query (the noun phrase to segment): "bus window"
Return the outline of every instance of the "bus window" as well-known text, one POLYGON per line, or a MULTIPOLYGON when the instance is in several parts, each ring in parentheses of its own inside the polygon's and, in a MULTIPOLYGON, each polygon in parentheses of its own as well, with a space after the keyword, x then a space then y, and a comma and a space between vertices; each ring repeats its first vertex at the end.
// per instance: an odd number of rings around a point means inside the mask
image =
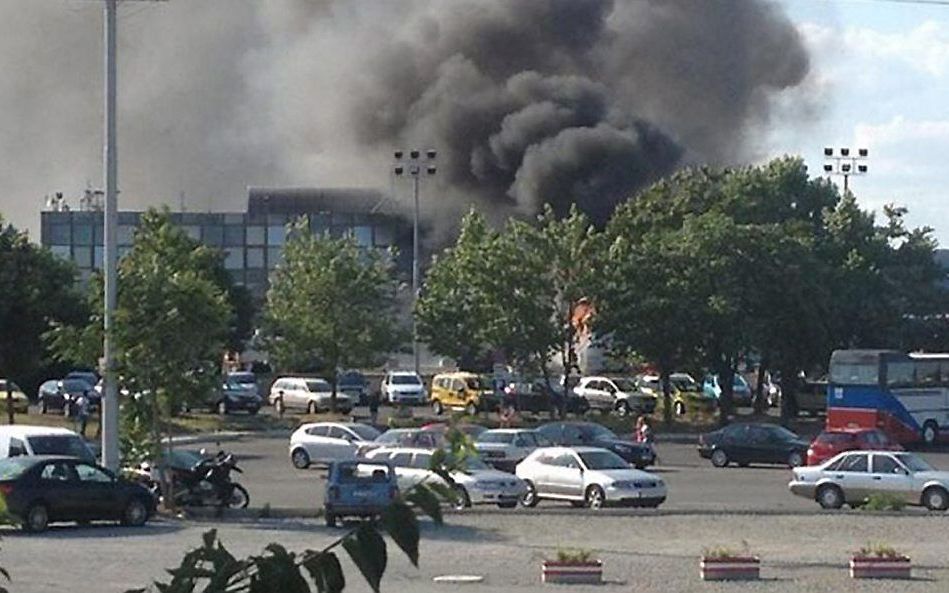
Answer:
POLYGON ((913 387, 916 383, 915 370, 916 366, 916 362, 887 362, 887 385, 893 387, 913 387))
POLYGON ((919 386, 927 387, 939 385, 941 383, 940 372, 940 365, 938 361, 916 361, 916 375, 919 386))
POLYGON ((831 366, 830 379, 831 383, 839 385, 878 385, 878 367, 874 364, 862 364, 836 363, 831 366))

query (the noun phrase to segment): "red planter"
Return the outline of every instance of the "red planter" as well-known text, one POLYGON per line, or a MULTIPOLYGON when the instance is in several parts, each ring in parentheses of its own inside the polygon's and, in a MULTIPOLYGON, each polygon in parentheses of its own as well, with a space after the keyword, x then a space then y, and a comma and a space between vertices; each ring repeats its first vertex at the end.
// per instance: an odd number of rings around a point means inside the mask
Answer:
POLYGON ((703 580, 715 581, 720 580, 756 580, 760 578, 760 558, 751 556, 742 557, 702 557, 700 563, 700 575, 703 580))
POLYGON ((573 562, 546 561, 542 562, 542 582, 547 583, 572 584, 602 584, 602 562, 597 560, 583 563, 573 562))
POLYGON ((911 579, 911 558, 904 556, 890 558, 884 557, 866 557, 854 556, 850 562, 850 574, 852 578, 875 578, 898 579, 911 579))

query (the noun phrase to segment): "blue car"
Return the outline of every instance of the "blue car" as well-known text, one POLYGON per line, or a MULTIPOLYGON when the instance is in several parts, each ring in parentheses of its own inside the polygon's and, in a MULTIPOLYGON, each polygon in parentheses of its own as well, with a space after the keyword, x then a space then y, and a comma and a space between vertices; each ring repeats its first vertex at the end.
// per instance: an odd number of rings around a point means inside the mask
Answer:
MULTIPOLYGON (((733 401, 734 405, 740 405, 751 406, 753 394, 751 388, 747 381, 740 374, 736 373, 733 376, 733 401)), ((706 375, 703 381, 703 392, 709 397, 714 397, 716 400, 720 398, 722 390, 720 384, 718 375, 706 375)))
POLYGON ((338 519, 345 517, 378 517, 399 494, 396 475, 392 466, 385 462, 370 460, 352 460, 332 463, 328 474, 324 510, 324 515, 328 526, 335 527, 338 519))

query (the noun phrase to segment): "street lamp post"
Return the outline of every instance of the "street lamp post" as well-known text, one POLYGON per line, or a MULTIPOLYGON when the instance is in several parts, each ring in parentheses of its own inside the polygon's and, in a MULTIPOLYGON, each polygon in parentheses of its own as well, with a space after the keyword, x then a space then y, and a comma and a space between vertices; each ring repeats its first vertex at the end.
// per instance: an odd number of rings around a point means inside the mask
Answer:
POLYGON ((824 154, 825 160, 823 168, 825 173, 829 175, 843 176, 844 180, 844 191, 846 194, 849 190, 849 177, 852 175, 864 175, 868 172, 868 167, 866 163, 868 156, 868 149, 864 148, 858 148, 856 154, 852 154, 851 148, 839 148, 835 153, 835 149, 831 147, 824 147, 824 154))
POLYGON ((398 177, 408 176, 412 178, 413 184, 414 211, 413 220, 413 267, 412 271, 413 311, 413 348, 414 370, 417 375, 420 370, 420 359, 417 321, 415 310, 419 295, 419 191, 420 180, 423 174, 430 176, 436 175, 435 159, 437 154, 435 150, 431 149, 424 151, 414 149, 407 152, 400 150, 394 151, 394 161, 393 172, 398 177))

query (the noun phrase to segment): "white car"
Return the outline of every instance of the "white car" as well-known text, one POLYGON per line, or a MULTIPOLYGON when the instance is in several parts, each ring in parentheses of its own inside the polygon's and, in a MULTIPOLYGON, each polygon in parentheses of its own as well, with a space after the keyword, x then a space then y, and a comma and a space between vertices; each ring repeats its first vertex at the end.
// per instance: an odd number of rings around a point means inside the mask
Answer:
MULTIPOLYGON (((523 481, 510 474, 489 468, 484 462, 477 458, 467 458, 465 471, 451 472, 457 497, 453 508, 460 510, 478 504, 495 504, 502 508, 514 508, 527 491, 523 481)), ((410 489, 420 482, 444 482, 441 477, 429 470, 433 450, 401 447, 375 449, 367 454, 367 458, 387 461, 395 467, 399 487, 402 492, 410 489)))
POLYGON ((574 393, 587 401, 591 409, 606 411, 615 411, 620 415, 643 414, 652 414, 655 410, 657 402, 657 396, 646 393, 637 387, 636 382, 630 379, 595 376, 588 376, 581 379, 579 383, 574 389, 574 393))
POLYGON ((931 510, 945 511, 949 506, 949 472, 936 470, 917 455, 906 452, 860 450, 841 453, 820 465, 794 468, 789 488, 792 493, 814 500, 826 509, 837 509, 846 503, 856 508, 864 503, 870 495, 886 493, 902 499, 906 504, 923 506, 931 510))
POLYGON ((423 404, 427 402, 427 392, 419 375, 410 371, 394 371, 386 374, 381 384, 381 392, 384 400, 393 404, 407 403, 414 404, 423 404))
POLYGON ((478 436, 474 445, 482 459, 487 463, 503 470, 511 470, 537 448, 552 445, 547 439, 535 431, 526 429, 496 429, 485 431, 478 436))
POLYGON ((524 506, 533 507, 542 499, 566 500, 576 507, 586 506, 595 510, 608 505, 652 507, 656 508, 665 501, 667 493, 663 480, 655 475, 634 468, 616 454, 608 450, 594 447, 550 447, 536 450, 517 466, 516 475, 524 480, 528 489, 522 501, 524 506))
POLYGON ((365 424, 321 422, 304 424, 291 435, 289 449, 291 463, 298 469, 304 469, 313 464, 327 464, 334 461, 349 460, 357 458, 357 451, 378 437, 380 433, 374 428, 365 424))
MULTIPOLYGON (((286 409, 296 408, 306 410, 310 415, 323 411, 329 411, 331 407, 332 387, 324 378, 281 377, 273 383, 268 399, 280 414, 286 409)), ((351 412, 353 405, 352 400, 345 394, 337 392, 336 399, 336 410, 345 414, 351 412)))

